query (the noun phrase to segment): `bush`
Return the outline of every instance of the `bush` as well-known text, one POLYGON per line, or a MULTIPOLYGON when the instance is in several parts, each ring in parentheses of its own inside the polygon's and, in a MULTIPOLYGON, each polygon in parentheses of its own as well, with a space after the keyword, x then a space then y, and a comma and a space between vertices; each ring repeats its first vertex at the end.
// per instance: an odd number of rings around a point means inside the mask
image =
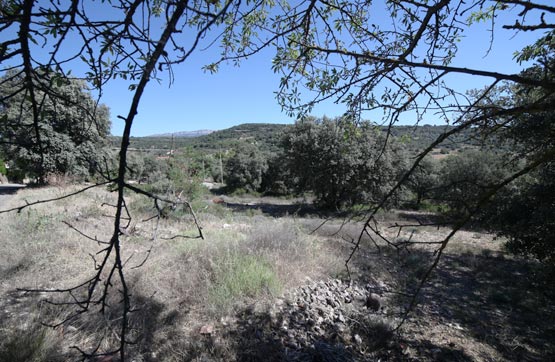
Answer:
POLYGON ((551 164, 517 183, 513 187, 505 189, 489 209, 486 218, 488 228, 497 233, 498 236, 507 237, 507 249, 513 253, 536 258, 555 269, 555 165, 551 164))
POLYGON ((438 186, 435 192, 434 198, 448 207, 449 216, 456 218, 460 218, 466 216, 474 211, 478 201, 494 187, 499 182, 505 178, 510 171, 510 167, 505 164, 503 159, 497 154, 483 150, 470 150, 461 154, 449 156, 444 159, 439 174, 438 186))
POLYGON ((0 175, 2 175, 6 176, 7 174, 7 170, 5 166, 5 162, 1 157, 0 160, 0 175))
POLYGON ((251 144, 240 144, 237 148, 234 153, 225 163, 225 174, 224 179, 227 187, 231 191, 239 189, 243 189, 249 192, 253 192, 260 191, 263 175, 266 171, 268 167, 266 158, 256 146, 251 144))

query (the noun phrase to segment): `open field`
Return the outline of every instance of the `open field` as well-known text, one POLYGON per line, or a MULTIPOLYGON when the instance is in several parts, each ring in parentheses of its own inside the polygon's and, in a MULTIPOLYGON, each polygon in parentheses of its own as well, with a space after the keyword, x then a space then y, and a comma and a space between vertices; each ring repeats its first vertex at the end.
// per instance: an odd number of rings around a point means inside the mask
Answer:
MULTIPOLYGON (((173 236, 194 236, 195 230, 188 215, 177 211, 155 225, 154 220, 142 222, 152 214, 152 204, 138 196, 129 195, 129 206, 133 220, 122 236, 127 275, 136 308, 130 322, 137 343, 129 347, 133 361, 399 361, 555 361, 555 310, 552 285, 544 283, 537 264, 506 255, 500 241, 487 234, 469 230, 460 232, 452 241, 440 264, 420 296, 418 305, 398 334, 393 332, 409 300, 404 294, 412 292, 432 261, 432 248, 428 245, 397 251, 381 245, 379 250, 365 238, 351 265, 351 284, 343 263, 360 231, 360 224, 331 218, 324 224, 320 217, 286 200, 225 198, 226 203, 214 204, 209 196, 194 205, 205 235, 205 240, 173 236)), ((92 257, 102 247, 79 233, 101 240, 110 239, 114 195, 101 187, 71 198, 0 216, 0 361, 70 361, 80 356, 72 346, 90 350, 99 343, 101 351, 118 342, 111 329, 119 314, 90 313, 53 330, 40 324, 60 321, 69 311, 49 304, 43 300, 63 301, 62 296, 46 293, 25 293, 17 288, 63 288, 79 284, 94 272, 92 257)), ((383 234, 395 240, 438 241, 448 232, 448 228, 426 227, 390 227, 435 217, 431 214, 394 211, 380 215, 383 234)), ((27 201, 61 196, 74 188, 24 189, 3 204, 2 209, 18 206, 27 201)))

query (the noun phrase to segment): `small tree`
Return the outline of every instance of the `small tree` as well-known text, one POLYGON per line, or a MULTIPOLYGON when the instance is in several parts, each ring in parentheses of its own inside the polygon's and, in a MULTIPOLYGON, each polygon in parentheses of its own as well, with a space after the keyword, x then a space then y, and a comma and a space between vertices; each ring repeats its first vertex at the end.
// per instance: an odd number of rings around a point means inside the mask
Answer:
POLYGON ((430 157, 426 157, 420 162, 418 166, 411 174, 408 179, 406 184, 408 189, 414 194, 414 207, 419 208, 424 200, 431 197, 434 189, 438 183, 438 176, 439 166, 437 161, 435 161, 430 157))
POLYGON ((449 215, 457 218, 464 217, 470 213, 472 213, 481 197, 492 189, 499 181, 504 179, 508 173, 509 169, 500 156, 494 153, 483 150, 470 150, 461 154, 449 156, 443 160, 439 175, 439 186, 436 188, 435 195, 436 200, 445 203, 449 208, 449 215))
POLYGON ((226 160, 224 168, 225 172, 224 179, 227 186, 230 190, 244 189, 248 192, 260 191, 263 175, 266 171, 268 167, 266 158, 254 144, 244 143, 237 146, 233 155, 226 160))
POLYGON ((392 184, 398 175, 399 170, 394 163, 396 157, 390 145, 386 147, 379 133, 368 123, 363 123, 356 125, 345 119, 337 119, 333 120, 325 118, 321 120, 311 118, 297 123, 294 127, 285 133, 282 144, 284 155, 284 160, 293 179, 298 191, 313 191, 319 204, 327 208, 339 209, 359 203, 375 202, 381 198, 392 184))

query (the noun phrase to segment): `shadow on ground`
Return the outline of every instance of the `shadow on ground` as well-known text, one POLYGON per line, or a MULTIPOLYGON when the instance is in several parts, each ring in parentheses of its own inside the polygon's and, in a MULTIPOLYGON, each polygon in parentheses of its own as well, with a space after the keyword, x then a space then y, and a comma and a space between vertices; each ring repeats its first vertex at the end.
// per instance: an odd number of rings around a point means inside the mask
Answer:
POLYGON ((322 216, 321 211, 311 204, 285 204, 263 203, 226 203, 225 206, 235 212, 259 212, 265 215, 274 217, 299 216, 322 216))
MULTIPOLYGON (((455 344, 465 344, 465 349, 474 350, 473 358, 467 359, 461 357, 441 359, 454 361, 487 360, 479 358, 479 351, 492 350, 504 361, 555 361, 555 308, 552 302, 555 298, 553 281, 546 278, 537 262, 467 253, 460 255, 452 254, 444 255, 441 264, 423 291, 415 315, 414 324, 409 323, 405 334, 421 334, 422 338, 407 342, 433 360, 437 360, 434 350, 422 345, 422 341, 426 342, 426 334, 422 332, 422 325, 437 329, 438 335, 442 335, 455 344)), ((412 259, 431 262, 430 253, 413 251, 412 259)), ((421 273, 421 265, 414 265, 416 274, 421 273)))

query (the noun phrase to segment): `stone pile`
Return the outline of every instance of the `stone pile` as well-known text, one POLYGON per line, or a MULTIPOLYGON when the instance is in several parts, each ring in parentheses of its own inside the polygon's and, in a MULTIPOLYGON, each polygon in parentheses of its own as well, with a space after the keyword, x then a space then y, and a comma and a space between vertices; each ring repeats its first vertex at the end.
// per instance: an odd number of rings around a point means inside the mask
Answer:
POLYGON ((384 333, 389 333, 383 314, 386 310, 383 297, 375 293, 379 286, 368 285, 364 286, 335 279, 324 281, 313 281, 307 278, 307 283, 277 300, 270 308, 267 314, 256 313, 240 316, 244 324, 238 328, 243 328, 245 335, 254 334, 261 342, 281 345, 287 360, 298 361, 318 360, 327 361, 350 361, 364 354, 369 338, 373 338, 371 329, 375 327, 375 322, 368 326, 369 321, 379 321, 384 333))

